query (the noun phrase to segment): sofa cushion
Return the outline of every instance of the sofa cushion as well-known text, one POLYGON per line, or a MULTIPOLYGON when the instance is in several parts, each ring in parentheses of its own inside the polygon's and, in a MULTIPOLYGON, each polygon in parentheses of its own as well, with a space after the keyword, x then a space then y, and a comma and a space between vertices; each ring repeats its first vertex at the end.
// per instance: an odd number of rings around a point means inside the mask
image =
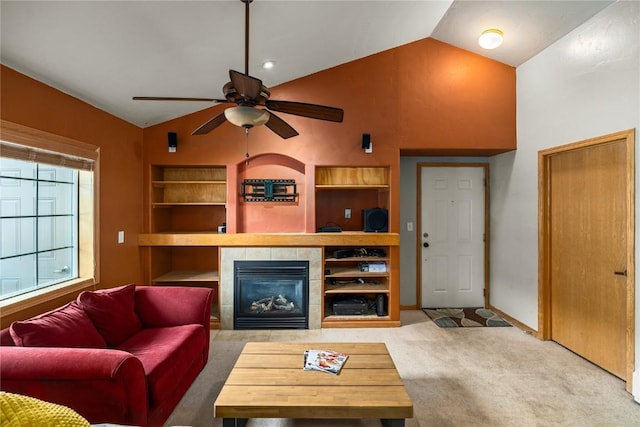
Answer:
POLYGON ((83 292, 78 296, 77 300, 80 305, 85 311, 99 332, 110 347, 116 347, 141 329, 141 323, 134 309, 134 301, 135 285, 127 285, 119 287, 95 291, 87 291, 83 292))
POLYGON ((195 377, 204 364, 203 357, 204 342, 206 337, 203 325, 190 324, 180 326, 144 329, 116 348, 131 353, 141 361, 147 378, 150 397, 150 408, 163 401, 174 392, 174 387, 187 377, 191 376, 195 377))
POLYGON ((10 333, 17 346, 32 347, 71 347, 106 348, 105 341, 99 333, 83 309, 74 301, 60 308, 24 321, 13 322, 10 327, 10 333))

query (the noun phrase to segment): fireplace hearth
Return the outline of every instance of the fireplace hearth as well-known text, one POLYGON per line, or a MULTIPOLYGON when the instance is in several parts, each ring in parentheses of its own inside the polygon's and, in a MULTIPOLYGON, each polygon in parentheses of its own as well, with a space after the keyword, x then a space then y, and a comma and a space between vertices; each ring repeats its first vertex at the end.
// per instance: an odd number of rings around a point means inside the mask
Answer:
POLYGON ((234 329, 308 329, 309 317, 309 261, 274 260, 260 261, 248 261, 234 260, 234 329))

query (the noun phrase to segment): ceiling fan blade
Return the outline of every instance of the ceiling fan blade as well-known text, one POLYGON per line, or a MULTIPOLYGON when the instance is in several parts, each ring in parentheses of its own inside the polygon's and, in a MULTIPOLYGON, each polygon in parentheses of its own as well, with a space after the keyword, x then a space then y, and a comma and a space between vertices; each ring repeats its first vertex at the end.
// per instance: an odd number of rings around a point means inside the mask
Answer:
POLYGON ((234 70, 229 70, 230 78, 233 86, 240 95, 244 98, 254 100, 260 95, 262 86, 262 81, 254 77, 239 72, 234 70))
POLYGON ((192 135, 201 135, 209 133, 212 130, 219 126, 227 120, 223 111, 221 113, 203 124, 198 128, 192 132, 192 135))
POLYGON ((283 120, 271 112, 269 112, 270 118, 265 124, 268 128, 278 135, 284 139, 287 139, 299 135, 297 131, 283 120))
POLYGON ((296 115, 311 118, 342 123, 344 111, 338 108, 314 104, 289 101, 266 100, 265 105, 269 110, 271 110, 296 115))
POLYGON ((227 100, 221 99, 204 98, 178 97, 159 97, 139 96, 135 96, 131 99, 135 100, 156 101, 194 101, 217 102, 228 102, 227 100))

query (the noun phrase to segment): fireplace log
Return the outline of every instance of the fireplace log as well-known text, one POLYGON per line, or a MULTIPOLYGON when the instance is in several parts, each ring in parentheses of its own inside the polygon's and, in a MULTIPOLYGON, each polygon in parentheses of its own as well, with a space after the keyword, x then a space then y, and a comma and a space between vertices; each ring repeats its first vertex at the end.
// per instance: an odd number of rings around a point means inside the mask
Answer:
POLYGON ((272 296, 260 299, 252 302, 251 307, 251 311, 255 312, 260 313, 279 310, 286 311, 291 311, 295 309, 295 304, 282 295, 272 296))
POLYGON ((280 310, 291 311, 295 309, 295 305, 293 301, 289 301, 286 297, 282 295, 277 295, 279 296, 274 299, 274 304, 278 310, 280 310))

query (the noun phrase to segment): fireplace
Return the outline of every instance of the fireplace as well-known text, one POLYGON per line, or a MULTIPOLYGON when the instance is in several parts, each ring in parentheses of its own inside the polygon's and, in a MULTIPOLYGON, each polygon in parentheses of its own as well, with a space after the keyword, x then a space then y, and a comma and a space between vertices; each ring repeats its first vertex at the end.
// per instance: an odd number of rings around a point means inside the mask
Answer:
POLYGON ((246 261, 234 260, 234 329, 308 329, 309 319, 309 261, 292 260, 284 260, 246 261))

